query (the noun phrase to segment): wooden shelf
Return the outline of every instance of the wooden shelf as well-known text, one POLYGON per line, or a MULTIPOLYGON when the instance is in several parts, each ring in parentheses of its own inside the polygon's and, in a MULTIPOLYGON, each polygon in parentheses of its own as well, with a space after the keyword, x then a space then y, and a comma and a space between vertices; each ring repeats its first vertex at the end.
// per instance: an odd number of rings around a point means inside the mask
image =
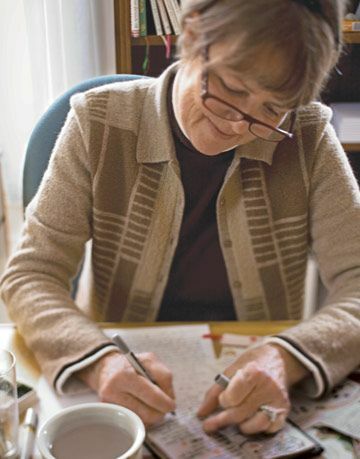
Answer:
POLYGON ((349 153, 354 152, 360 152, 360 143, 342 143, 342 145, 345 151, 349 153))
MULTIPOLYGON (((144 46, 148 43, 152 46, 164 46, 164 41, 161 36, 152 35, 148 35, 145 40, 145 37, 131 38, 131 42, 132 46, 144 46)), ((172 34, 171 39, 171 45, 175 45, 177 40, 177 36, 172 34)))
MULTIPOLYGON (((145 39, 144 37, 134 38, 131 37, 130 17, 130 0, 114 0, 115 35, 116 51, 116 67, 118 73, 132 73, 132 48, 135 46, 146 46, 147 42, 151 46, 164 46, 164 40, 159 36, 153 35, 149 36, 145 39)), ((360 31, 354 32, 344 32, 344 41, 348 44, 360 44, 360 31)), ((177 36, 171 35, 171 45, 176 45, 177 36)))
MULTIPOLYGON (((164 41, 160 36, 154 35, 150 35, 146 37, 139 37, 137 38, 131 37, 131 46, 145 46, 147 41, 150 46, 160 46, 164 45, 164 41)), ((360 44, 360 32, 344 32, 344 39, 345 43, 352 44, 360 44)), ((176 44, 177 39, 177 35, 171 35, 171 41, 172 45, 176 44)))
POLYGON ((344 39, 345 43, 352 44, 360 44, 360 32, 344 32, 344 39))

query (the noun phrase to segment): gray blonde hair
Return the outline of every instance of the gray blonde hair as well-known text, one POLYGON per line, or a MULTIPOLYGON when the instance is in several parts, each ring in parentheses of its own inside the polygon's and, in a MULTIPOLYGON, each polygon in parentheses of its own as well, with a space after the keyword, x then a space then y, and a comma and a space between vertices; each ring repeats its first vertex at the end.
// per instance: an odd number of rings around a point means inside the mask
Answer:
POLYGON ((213 57, 209 65, 221 64, 240 72, 244 76, 254 78, 260 86, 267 90, 277 93, 287 106, 291 108, 306 104, 318 97, 339 57, 342 48, 341 23, 345 8, 346 0, 311 0, 306 2, 321 8, 321 13, 314 11, 302 0, 183 0, 182 12, 182 23, 183 31, 178 41, 178 55, 184 62, 200 57, 206 48, 216 43, 228 43, 225 55, 213 57))

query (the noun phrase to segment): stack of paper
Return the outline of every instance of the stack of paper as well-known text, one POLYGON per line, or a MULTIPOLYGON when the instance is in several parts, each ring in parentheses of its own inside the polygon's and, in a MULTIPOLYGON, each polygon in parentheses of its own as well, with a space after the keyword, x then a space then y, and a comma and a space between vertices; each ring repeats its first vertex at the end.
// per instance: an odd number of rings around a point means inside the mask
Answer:
POLYGON ((333 113, 332 123, 341 142, 346 143, 360 143, 360 103, 355 102, 353 103, 335 103, 331 105, 333 113))

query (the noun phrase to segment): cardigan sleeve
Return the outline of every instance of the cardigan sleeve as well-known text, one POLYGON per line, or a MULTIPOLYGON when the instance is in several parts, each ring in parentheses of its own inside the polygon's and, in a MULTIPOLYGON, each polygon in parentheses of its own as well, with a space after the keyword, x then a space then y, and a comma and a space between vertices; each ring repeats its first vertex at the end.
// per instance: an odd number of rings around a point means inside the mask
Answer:
POLYGON ((312 248, 318 263, 321 277, 328 291, 327 301, 317 314, 308 320, 278 335, 309 358, 319 368, 325 383, 324 393, 328 391, 359 365, 360 361, 360 194, 358 185, 343 149, 331 125, 327 123, 318 146, 310 180, 309 211, 309 220, 312 248))
POLYGON ((108 345, 109 340, 96 325, 76 305, 70 295, 71 280, 75 276, 84 252, 84 244, 91 236, 92 194, 92 178, 86 146, 88 134, 88 126, 85 103, 81 102, 83 95, 78 95, 71 100, 72 106, 54 147, 49 165, 36 195, 27 208, 25 222, 19 244, 15 253, 10 259, 6 270, 1 280, 1 293, 11 318, 17 325, 19 331, 39 362, 46 377, 53 385, 63 368, 86 357, 108 345))

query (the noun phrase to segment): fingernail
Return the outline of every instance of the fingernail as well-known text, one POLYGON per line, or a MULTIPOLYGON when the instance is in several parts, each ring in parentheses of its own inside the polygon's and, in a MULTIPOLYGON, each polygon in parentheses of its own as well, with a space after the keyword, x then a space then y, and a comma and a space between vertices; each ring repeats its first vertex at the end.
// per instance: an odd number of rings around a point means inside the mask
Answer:
POLYGON ((212 425, 205 422, 203 424, 203 430, 207 433, 211 433, 215 430, 217 430, 212 425))

